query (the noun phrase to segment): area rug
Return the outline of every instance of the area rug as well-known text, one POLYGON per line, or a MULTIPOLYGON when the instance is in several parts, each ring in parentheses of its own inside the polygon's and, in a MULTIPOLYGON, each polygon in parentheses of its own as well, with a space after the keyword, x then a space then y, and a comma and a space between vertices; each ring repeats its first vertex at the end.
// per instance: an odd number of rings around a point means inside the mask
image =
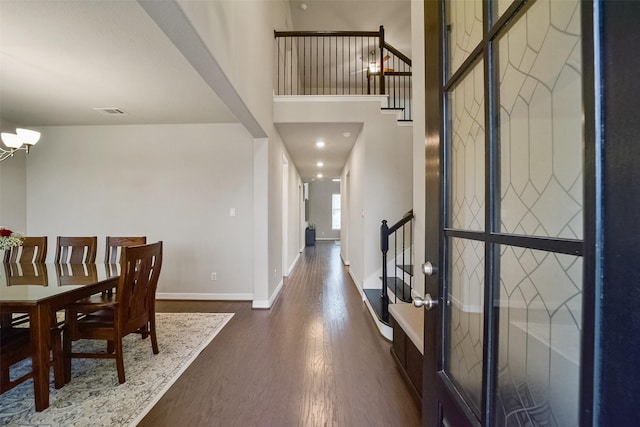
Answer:
MULTIPOLYGON (((72 359, 72 381, 59 390, 53 389, 53 377, 51 381, 50 407, 39 413, 34 408, 32 379, 0 396, 0 426, 43 426, 50 427, 73 426, 135 426, 146 414, 175 381, 220 331, 233 315, 229 313, 157 313, 157 331, 160 352, 156 356, 152 352, 150 340, 133 333, 124 339, 124 360, 126 379, 124 384, 118 383, 114 359, 72 359)), ((99 347, 104 350, 105 342, 79 341, 73 348, 77 350, 99 347)), ((15 366, 16 374, 30 369, 30 360, 15 366)))

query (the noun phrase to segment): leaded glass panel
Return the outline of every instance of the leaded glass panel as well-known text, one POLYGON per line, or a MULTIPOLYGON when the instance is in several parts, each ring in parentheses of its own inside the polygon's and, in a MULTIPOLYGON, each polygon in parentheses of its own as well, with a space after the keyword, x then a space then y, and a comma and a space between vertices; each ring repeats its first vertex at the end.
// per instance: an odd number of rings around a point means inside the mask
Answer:
POLYGON ((578 239, 582 238, 583 196, 582 147, 583 138, 582 123, 580 19, 579 2, 575 0, 558 1, 538 0, 527 12, 497 43, 500 92, 500 112, 501 194, 500 231, 505 233, 578 239))
POLYGON ((451 226, 458 229, 473 230, 483 230, 485 217, 485 191, 484 187, 485 173, 484 91, 484 75, 482 63, 478 63, 448 95, 450 116, 451 196, 451 226))
POLYGON ((445 360, 447 373, 453 380, 459 388, 462 394, 474 405, 476 409, 480 408, 482 396, 483 344, 484 292, 484 243, 478 241, 455 238, 451 238, 450 242, 451 246, 450 261, 450 281, 447 294, 447 315, 449 323, 445 360))
POLYGON ((449 75, 453 74, 468 57, 481 41, 483 36, 482 17, 482 0, 451 0, 445 2, 447 41, 448 55, 447 53, 449 75))
POLYGON ((582 258, 573 256, 502 245, 500 259, 499 331, 498 340, 498 379, 496 409, 497 425, 508 426, 546 425, 551 426, 578 426, 581 321, 582 315, 582 258))

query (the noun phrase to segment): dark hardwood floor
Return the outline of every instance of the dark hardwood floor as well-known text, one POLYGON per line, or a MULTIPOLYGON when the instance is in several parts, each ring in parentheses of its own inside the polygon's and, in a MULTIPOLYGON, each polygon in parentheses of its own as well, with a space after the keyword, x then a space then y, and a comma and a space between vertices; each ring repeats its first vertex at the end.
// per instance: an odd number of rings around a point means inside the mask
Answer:
POLYGON ((235 316, 191 365, 141 422, 140 426, 420 426, 420 408, 410 394, 390 353, 390 344, 378 332, 339 256, 340 247, 331 242, 318 242, 316 246, 306 248, 291 275, 285 281, 283 291, 271 310, 251 310, 251 302, 199 301, 158 301, 157 310, 165 312, 234 312, 235 316))

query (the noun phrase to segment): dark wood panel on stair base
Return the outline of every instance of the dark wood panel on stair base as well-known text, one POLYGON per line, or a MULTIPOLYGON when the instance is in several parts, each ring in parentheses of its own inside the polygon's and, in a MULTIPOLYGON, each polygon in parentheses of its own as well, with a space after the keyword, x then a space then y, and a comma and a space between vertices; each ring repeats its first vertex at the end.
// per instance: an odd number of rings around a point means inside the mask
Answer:
POLYGON ((390 316, 393 327, 393 344, 391 348, 391 353, 399 367, 402 373, 409 390, 416 401, 421 403, 422 397, 422 390, 423 356, 399 324, 392 316, 390 316))

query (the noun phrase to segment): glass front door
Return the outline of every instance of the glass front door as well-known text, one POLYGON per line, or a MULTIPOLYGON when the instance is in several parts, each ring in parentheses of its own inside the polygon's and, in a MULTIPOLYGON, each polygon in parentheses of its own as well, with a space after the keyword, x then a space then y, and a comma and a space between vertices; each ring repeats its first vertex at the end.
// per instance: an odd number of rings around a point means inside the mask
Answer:
MULTIPOLYGON (((427 244, 427 258, 437 259, 442 267, 436 280, 427 281, 427 288, 440 300, 434 315, 425 316, 425 329, 429 321, 438 323, 433 336, 434 360, 425 360, 425 367, 435 367, 437 376, 426 375, 425 390, 434 379, 436 405, 427 411, 436 415, 438 425, 460 425, 461 420, 469 425, 522 426, 531 425, 578 426, 582 316, 583 186, 583 117, 580 1, 576 0, 541 0, 524 2, 465 0, 445 0, 438 5, 442 21, 428 28, 437 28, 441 55, 439 107, 439 150, 427 150, 427 177, 430 165, 441 164, 439 215, 427 215, 427 221, 437 221, 440 230, 436 254, 427 244)), ((427 30, 427 62, 431 59, 429 37, 427 30)), ((436 115, 427 113, 427 128, 436 115)))

